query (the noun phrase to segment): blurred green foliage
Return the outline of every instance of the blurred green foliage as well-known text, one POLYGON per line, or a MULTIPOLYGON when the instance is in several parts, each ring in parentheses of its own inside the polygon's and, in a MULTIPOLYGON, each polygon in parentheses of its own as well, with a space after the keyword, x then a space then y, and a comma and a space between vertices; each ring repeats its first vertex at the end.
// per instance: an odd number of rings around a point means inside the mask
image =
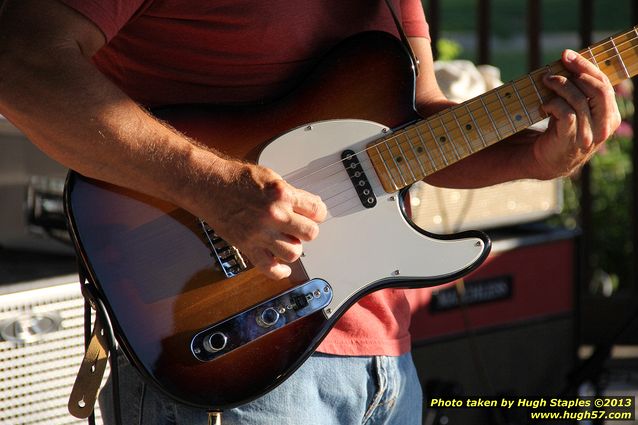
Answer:
MULTIPOLYGON (((592 220, 593 228, 589 235, 591 246, 591 255, 589 263, 594 275, 590 286, 590 292, 609 296, 624 284, 630 286, 634 278, 632 234, 632 175, 633 171, 632 162, 633 136, 630 123, 634 113, 634 106, 630 99, 631 90, 623 95, 618 95, 617 98, 624 121, 616 133, 590 161, 591 171, 592 220)), ((563 226, 576 227, 579 208, 579 196, 578 175, 572 179, 565 179, 564 196, 565 206, 558 220, 563 226)))

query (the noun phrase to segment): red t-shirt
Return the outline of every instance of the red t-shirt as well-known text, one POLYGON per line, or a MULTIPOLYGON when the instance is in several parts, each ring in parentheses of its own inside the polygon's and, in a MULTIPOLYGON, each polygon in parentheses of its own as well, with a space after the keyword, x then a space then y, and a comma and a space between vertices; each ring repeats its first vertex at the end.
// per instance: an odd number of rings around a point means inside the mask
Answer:
MULTIPOLYGON (((230 104, 264 102, 275 98, 284 93, 328 50, 350 35, 369 30, 382 30, 398 35, 397 29, 384 0, 315 0, 299 1, 281 0, 261 1, 239 0, 217 0, 213 2, 196 2, 184 0, 60 0, 94 22, 106 36, 107 44, 92 58, 97 67, 133 99, 147 106, 190 103, 230 104)), ((383 290, 365 297, 345 314, 318 349, 324 352, 346 355, 400 355, 410 350, 409 329, 410 311, 408 302, 402 290, 383 290)), ((428 37, 428 30, 420 0, 393 0, 407 35, 428 37)))

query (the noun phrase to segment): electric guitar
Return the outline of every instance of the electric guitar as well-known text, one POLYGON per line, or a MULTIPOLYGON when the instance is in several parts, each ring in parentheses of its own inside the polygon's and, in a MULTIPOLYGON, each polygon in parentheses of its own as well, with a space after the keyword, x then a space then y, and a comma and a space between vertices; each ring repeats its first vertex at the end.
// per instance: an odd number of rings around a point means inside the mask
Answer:
MULTIPOLYGON (((541 82, 544 72, 566 73, 560 61, 424 120, 414 110, 414 75, 412 61, 400 42, 388 34, 372 32, 350 38, 333 49, 295 90, 270 105, 235 108, 208 106, 169 107, 155 111, 157 116, 205 145, 212 135, 229 143, 215 147, 230 156, 252 160, 275 170, 293 185, 321 196, 330 211, 317 239, 304 245, 304 255, 294 264, 292 277, 279 281, 267 280, 239 252, 216 234, 212 225, 167 202, 69 172, 65 194, 67 217, 79 257, 90 276, 92 293, 103 303, 127 358, 148 378, 174 399, 203 408, 227 408, 252 400, 279 385, 303 363, 346 310, 365 295, 381 288, 434 286, 458 278, 477 268, 490 252, 490 239, 480 231, 441 236, 425 232, 411 222, 403 202, 404 192, 414 182, 522 130, 545 118, 539 107, 553 95, 541 82)), ((615 83, 638 73, 638 26, 582 51, 615 83)))

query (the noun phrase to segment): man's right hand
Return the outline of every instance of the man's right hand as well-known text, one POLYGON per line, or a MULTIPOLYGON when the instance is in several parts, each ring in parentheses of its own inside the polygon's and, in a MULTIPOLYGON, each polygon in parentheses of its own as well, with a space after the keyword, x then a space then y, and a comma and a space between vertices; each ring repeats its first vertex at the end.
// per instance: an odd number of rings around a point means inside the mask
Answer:
POLYGON ((289 276, 292 271, 288 264, 297 260, 302 254, 302 242, 311 241, 319 235, 319 225, 326 217, 327 209, 320 197, 294 187, 283 180, 277 173, 265 167, 229 160, 220 160, 216 165, 214 174, 219 177, 210 180, 209 187, 204 188, 200 201, 193 209, 200 217, 205 219, 221 237, 236 247, 261 271, 270 279, 281 279, 289 276))

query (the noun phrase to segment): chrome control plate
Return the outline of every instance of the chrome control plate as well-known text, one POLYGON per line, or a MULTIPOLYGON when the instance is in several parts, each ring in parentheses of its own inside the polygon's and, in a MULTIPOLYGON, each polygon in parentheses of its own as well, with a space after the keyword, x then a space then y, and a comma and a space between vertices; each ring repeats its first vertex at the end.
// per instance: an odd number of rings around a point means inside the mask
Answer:
POLYGON ((191 341, 191 351, 197 359, 204 362, 211 361, 314 312, 321 310, 331 302, 333 294, 331 286, 325 281, 321 279, 314 279, 292 289, 210 327, 194 335, 191 341), (221 341, 225 343, 211 343, 211 341, 221 341))

